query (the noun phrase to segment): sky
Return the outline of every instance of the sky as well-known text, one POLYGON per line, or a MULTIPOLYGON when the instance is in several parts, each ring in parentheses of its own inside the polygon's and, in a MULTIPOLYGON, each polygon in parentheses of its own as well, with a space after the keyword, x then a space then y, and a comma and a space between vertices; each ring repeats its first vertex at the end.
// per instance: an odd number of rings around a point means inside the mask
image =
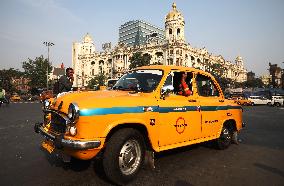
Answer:
POLYGON ((47 58, 47 47, 42 43, 46 41, 56 44, 50 48, 50 60, 55 67, 64 62, 65 67, 71 66, 72 43, 82 41, 84 35, 88 32, 92 36, 97 50, 101 52, 101 44, 111 42, 113 47, 118 41, 118 30, 119 26, 130 20, 143 20, 164 29, 165 16, 172 9, 171 4, 175 2, 178 10, 182 13, 185 19, 185 32, 186 42, 197 48, 206 48, 208 52, 217 55, 221 55, 227 60, 234 62, 235 58, 239 55, 243 57, 245 68, 249 71, 255 72, 257 76, 268 74, 269 62, 284 68, 284 0, 169 0, 86 0, 82 1, 76 0, 0 0, 0 69, 14 68, 22 70, 22 63, 29 59, 34 59, 42 55, 47 58))

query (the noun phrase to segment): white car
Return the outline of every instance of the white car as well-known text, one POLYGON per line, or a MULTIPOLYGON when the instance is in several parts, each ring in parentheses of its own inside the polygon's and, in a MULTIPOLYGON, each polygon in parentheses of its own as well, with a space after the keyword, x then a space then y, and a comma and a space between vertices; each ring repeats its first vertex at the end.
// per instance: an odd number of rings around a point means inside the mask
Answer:
POLYGON ((271 100, 267 98, 260 96, 251 96, 247 99, 250 100, 252 103, 252 105, 271 105, 271 100))
POLYGON ((275 106, 279 107, 284 105, 284 96, 272 96, 272 100, 271 103, 274 107, 275 106))

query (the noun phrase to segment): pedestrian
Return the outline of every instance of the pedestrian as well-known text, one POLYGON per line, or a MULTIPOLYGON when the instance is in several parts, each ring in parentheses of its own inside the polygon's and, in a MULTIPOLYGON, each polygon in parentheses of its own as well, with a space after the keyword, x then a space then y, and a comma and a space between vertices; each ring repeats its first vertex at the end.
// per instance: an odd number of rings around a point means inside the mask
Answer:
POLYGON ((9 104, 9 101, 6 97, 6 93, 5 88, 4 90, 1 86, 0 88, 0 102, 3 103, 9 104))
POLYGON ((53 93, 55 94, 61 93, 63 92, 67 92, 72 90, 72 87, 74 79, 73 74, 74 74, 74 70, 71 68, 67 68, 66 71, 66 75, 61 76, 58 82, 58 93, 56 92, 53 93))
POLYGON ((0 101, 6 100, 5 99, 5 91, 1 86, 0 88, 0 101))

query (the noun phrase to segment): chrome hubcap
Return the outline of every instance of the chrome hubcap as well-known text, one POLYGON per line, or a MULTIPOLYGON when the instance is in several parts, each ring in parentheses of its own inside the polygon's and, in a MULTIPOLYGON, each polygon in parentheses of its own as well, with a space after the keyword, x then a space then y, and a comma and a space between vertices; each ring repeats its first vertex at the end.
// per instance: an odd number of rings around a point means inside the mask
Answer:
POLYGON ((132 174, 138 167, 141 161, 141 151, 139 143, 135 140, 128 140, 122 147, 119 156, 119 167, 123 174, 128 175, 132 174))
POLYGON ((229 130, 226 128, 224 128, 222 134, 223 132, 222 138, 223 136, 223 139, 227 141, 231 140, 231 138, 229 130))

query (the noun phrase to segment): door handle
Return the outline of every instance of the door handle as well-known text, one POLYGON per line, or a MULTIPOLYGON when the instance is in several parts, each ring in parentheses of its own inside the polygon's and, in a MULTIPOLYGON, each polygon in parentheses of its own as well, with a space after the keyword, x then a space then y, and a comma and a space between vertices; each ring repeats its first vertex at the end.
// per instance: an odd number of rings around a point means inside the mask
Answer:
POLYGON ((195 102, 197 101, 193 99, 189 99, 191 100, 188 100, 188 102, 195 102))

